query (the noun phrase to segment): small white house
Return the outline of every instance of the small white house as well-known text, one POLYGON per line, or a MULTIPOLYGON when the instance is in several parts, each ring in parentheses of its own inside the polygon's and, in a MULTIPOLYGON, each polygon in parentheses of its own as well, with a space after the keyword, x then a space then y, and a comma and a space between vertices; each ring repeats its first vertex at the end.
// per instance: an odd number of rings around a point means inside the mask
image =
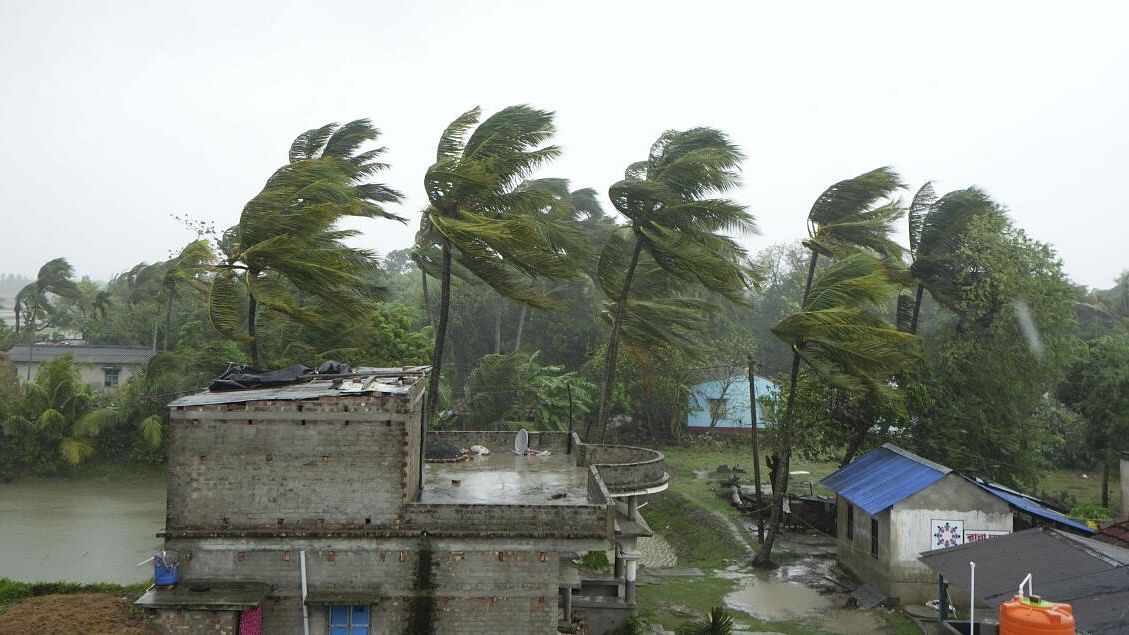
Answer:
POLYGON ((917 558, 924 552, 989 539, 1042 522, 1049 523, 1081 533, 1092 533, 1089 528, 1039 504, 1035 500, 1001 486, 969 478, 891 444, 886 444, 864 455, 823 480, 823 484, 837 494, 837 559, 842 566, 889 597, 896 597, 903 603, 918 603, 937 597, 936 576, 917 558))
POLYGON ((31 381, 35 379, 40 364, 69 354, 78 365, 82 380, 98 390, 110 390, 124 383, 146 364, 154 353, 149 347, 127 346, 112 346, 60 343, 37 343, 33 345, 19 345, 6 352, 16 369, 18 378, 22 381, 31 381))

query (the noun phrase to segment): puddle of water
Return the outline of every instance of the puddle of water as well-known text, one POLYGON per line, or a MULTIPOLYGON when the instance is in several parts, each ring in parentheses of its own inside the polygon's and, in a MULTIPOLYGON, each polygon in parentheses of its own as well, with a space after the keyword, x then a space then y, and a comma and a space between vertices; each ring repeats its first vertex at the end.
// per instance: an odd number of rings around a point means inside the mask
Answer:
POLYGON ((730 608, 742 611, 759 618, 769 620, 787 620, 814 614, 825 610, 831 606, 831 599, 815 590, 794 582, 782 582, 765 580, 753 575, 747 578, 744 587, 725 596, 724 603, 730 608))

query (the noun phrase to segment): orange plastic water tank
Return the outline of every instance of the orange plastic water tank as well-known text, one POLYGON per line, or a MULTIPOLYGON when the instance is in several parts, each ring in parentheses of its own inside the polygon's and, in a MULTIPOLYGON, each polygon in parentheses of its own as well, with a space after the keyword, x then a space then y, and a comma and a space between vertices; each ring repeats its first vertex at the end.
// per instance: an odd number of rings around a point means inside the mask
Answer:
POLYGON ((1072 608, 1069 604, 1047 602, 1036 596, 1026 597, 1017 594, 1013 599, 1001 604, 999 615, 999 635, 1075 635, 1076 631, 1072 608))

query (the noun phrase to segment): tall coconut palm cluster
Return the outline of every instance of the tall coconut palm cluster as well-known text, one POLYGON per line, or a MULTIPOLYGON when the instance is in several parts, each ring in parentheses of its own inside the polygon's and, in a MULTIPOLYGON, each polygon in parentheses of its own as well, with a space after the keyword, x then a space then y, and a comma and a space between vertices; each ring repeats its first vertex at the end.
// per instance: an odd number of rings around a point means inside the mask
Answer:
MULTIPOLYGON (((623 384, 617 375, 623 360, 637 362, 655 350, 676 351, 687 359, 703 359, 703 335, 721 310, 745 313, 764 275, 749 259, 741 239, 758 232, 748 206, 732 197, 742 184, 743 151, 722 131, 708 127, 664 131, 606 192, 614 213, 606 214, 597 191, 545 173, 563 152, 554 142, 554 112, 517 104, 485 116, 477 106, 458 116, 443 130, 421 184, 427 199, 411 251, 402 259, 419 267, 426 320, 432 339, 429 414, 453 405, 452 390, 444 388, 444 369, 459 341, 449 339, 454 287, 491 302, 492 344, 496 368, 529 368, 530 377, 545 377, 559 403, 573 388, 536 362, 537 354, 519 357, 530 312, 556 309, 569 294, 590 296, 602 322, 583 354, 596 381, 576 390, 583 398, 583 432, 588 441, 606 440, 623 384), (502 314, 509 308, 513 330, 502 335, 502 314)), ((352 349, 316 332, 378 333, 381 325, 410 325, 410 321, 381 309, 388 279, 374 252, 355 246, 359 230, 344 228, 342 221, 355 218, 407 222, 409 216, 394 212, 403 195, 377 179, 387 167, 377 129, 366 118, 307 130, 294 138, 285 161, 243 207, 236 224, 219 233, 192 224, 199 237, 165 262, 139 265, 119 279, 131 292, 116 301, 144 307, 152 317, 146 338, 160 355, 127 405, 68 415, 66 459, 80 460, 89 453, 79 442, 97 431, 143 419, 138 430, 148 442, 160 442, 159 398, 174 390, 160 381, 170 367, 182 368, 185 379, 208 371, 202 360, 244 347, 253 367, 263 364, 261 325, 293 324, 307 339, 284 343, 288 349, 348 355, 352 349), (199 342, 201 324, 227 338, 197 357, 177 350, 180 337, 199 342), (175 329, 174 316, 188 305, 205 307, 204 318, 175 329)), ((774 449, 778 463, 770 536, 757 559, 769 563, 787 480, 795 421, 796 386, 803 370, 847 402, 877 404, 894 413, 905 411, 900 383, 905 367, 919 357, 916 334, 925 291, 939 306, 955 308, 960 301, 959 274, 967 274, 965 230, 983 217, 1002 217, 1004 211, 978 188, 968 188, 937 196, 929 183, 920 188, 907 207, 897 196, 905 186, 896 171, 884 166, 832 184, 815 199, 807 214, 807 268, 801 301, 771 331, 791 349, 791 370, 774 449), (894 239, 895 223, 908 216, 909 251, 894 239)), ((56 323, 56 305, 77 297, 91 316, 106 318, 111 295, 78 289, 70 265, 62 258, 49 261, 15 299, 16 327, 27 341, 56 323)), ((529 411, 495 395, 498 412, 529 411)), ((486 370, 478 369, 473 385, 483 385, 486 370)), ((491 401, 469 394, 467 403, 491 401)))

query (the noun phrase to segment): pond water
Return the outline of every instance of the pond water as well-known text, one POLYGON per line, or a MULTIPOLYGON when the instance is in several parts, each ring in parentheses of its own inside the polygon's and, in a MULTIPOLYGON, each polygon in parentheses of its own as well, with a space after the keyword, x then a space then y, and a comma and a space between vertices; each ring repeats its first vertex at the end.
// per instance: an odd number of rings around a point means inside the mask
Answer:
POLYGON ((108 479, 61 480, 51 479, 30 479, 0 484, 0 576, 20 581, 110 582, 124 584, 144 581, 153 574, 152 566, 137 567, 137 563, 149 557, 163 543, 155 534, 163 528, 165 512, 165 478, 159 474, 108 479))

